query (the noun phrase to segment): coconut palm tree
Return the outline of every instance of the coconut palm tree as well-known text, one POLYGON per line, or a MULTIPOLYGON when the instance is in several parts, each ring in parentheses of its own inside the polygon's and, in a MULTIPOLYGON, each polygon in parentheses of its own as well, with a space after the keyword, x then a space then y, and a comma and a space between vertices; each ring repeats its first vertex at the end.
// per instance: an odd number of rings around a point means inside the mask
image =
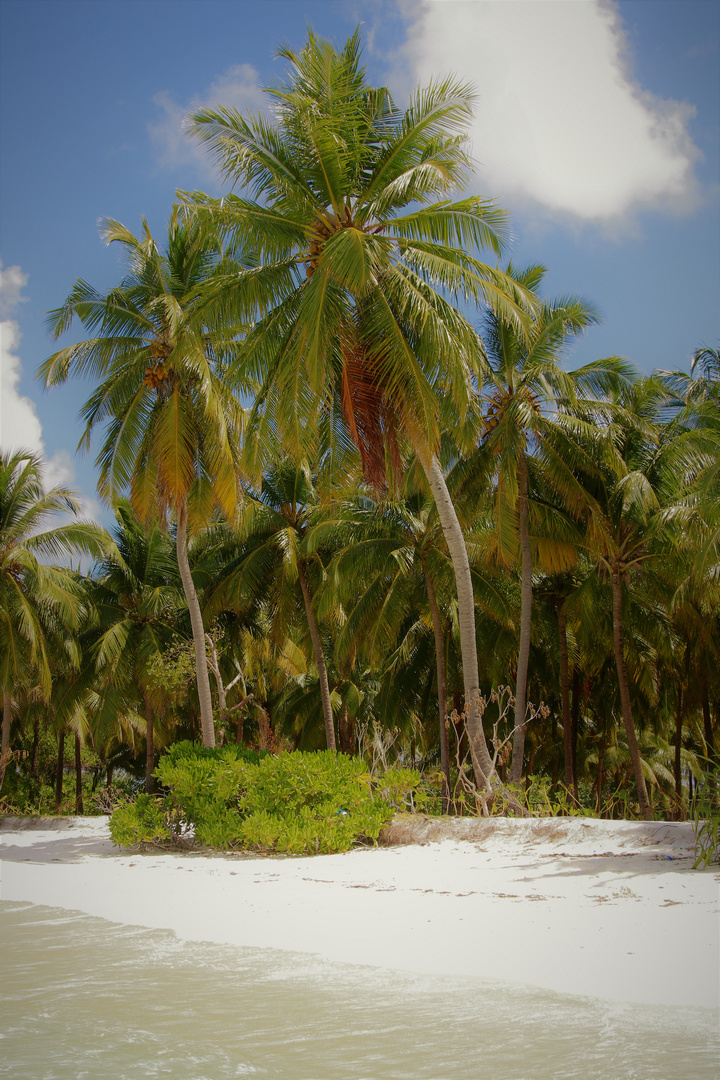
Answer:
MULTIPOLYGON (((532 599, 531 470, 545 464, 545 484, 556 488, 573 509, 577 504, 577 486, 563 454, 558 454, 546 438, 553 425, 552 411, 560 402, 571 403, 582 386, 590 384, 599 377, 599 364, 573 374, 562 370, 561 360, 568 338, 578 334, 599 320, 597 314, 587 302, 577 297, 564 297, 540 303, 530 322, 529 332, 520 333, 515 322, 492 310, 484 316, 483 338, 487 359, 484 392, 487 404, 482 433, 486 461, 495 462, 495 526, 498 560, 506 565, 516 564, 519 548, 521 567, 521 611, 515 699, 515 730, 510 777, 515 783, 522 777, 532 599)), ((564 569, 574 561, 573 548, 555 537, 555 543, 542 547, 552 570, 564 569)), ((547 270, 538 264, 520 271, 509 266, 508 275, 529 291, 539 291, 547 270)), ((541 510, 536 497, 536 516, 541 510)))
POLYGON ((96 671, 95 685, 98 700, 94 712, 94 727, 103 745, 116 723, 117 713, 123 701, 132 708, 140 705, 146 719, 146 791, 151 792, 154 767, 154 714, 162 704, 152 678, 153 664, 170 645, 176 634, 178 618, 183 608, 182 595, 177 578, 177 562, 172 542, 157 520, 144 529, 127 500, 119 500, 115 508, 114 550, 96 567, 91 587, 97 618, 87 653, 96 671))
POLYGON ((217 157, 225 176, 247 193, 212 199, 200 193, 182 196, 188 211, 220 232, 254 264, 235 283, 255 324, 245 339, 239 362, 243 378, 255 378, 260 388, 250 419, 246 446, 248 463, 260 471, 262 448, 279 435, 294 454, 316 442, 323 424, 359 448, 366 478, 382 491, 389 463, 397 469, 399 439, 409 439, 426 471, 453 563, 458 591, 466 703, 476 776, 485 785, 493 771, 476 703, 479 694, 472 582, 464 540, 437 457, 443 407, 452 407, 461 418, 467 408, 481 351, 475 331, 451 303, 457 299, 488 303, 520 328, 528 296, 524 288, 474 254, 484 245, 498 256, 506 233, 506 213, 479 197, 451 198, 466 183, 471 164, 466 147, 466 126, 473 112, 471 88, 450 77, 415 93, 406 111, 398 110, 387 89, 368 86, 360 60, 360 39, 357 31, 340 52, 311 33, 300 53, 284 47, 279 53, 292 67, 287 84, 271 92, 275 123, 263 115, 245 118, 233 109, 202 110, 194 116, 193 131, 217 157))
MULTIPOLYGON (((652 814, 633 717, 627 658, 632 647, 626 636, 633 576, 648 575, 653 563, 675 550, 682 539, 681 512, 686 478, 697 473, 698 456, 692 443, 678 439, 660 426, 661 410, 667 402, 667 391, 658 379, 653 377, 619 384, 610 399, 611 421, 597 427, 586 427, 584 433, 568 418, 579 446, 584 438, 588 464, 583 470, 576 461, 577 477, 586 492, 586 551, 597 560, 599 574, 611 583, 613 645, 623 721, 642 814, 647 818, 652 814)), ((646 580, 644 610, 654 627, 662 616, 660 605, 650 617, 649 592, 646 580)), ((648 670, 648 664, 636 664, 636 675, 648 670)))
POLYGON ((226 556, 226 564, 217 573, 215 579, 206 592, 206 604, 214 616, 224 609, 241 612, 249 610, 262 593, 272 612, 273 630, 280 646, 284 642, 297 615, 300 599, 318 675, 327 749, 336 750, 336 741, 328 674, 320 628, 314 608, 313 579, 319 574, 321 581, 324 571, 317 545, 308 546, 309 532, 323 514, 316 482, 307 463, 297 464, 287 458, 274 462, 264 475, 258 491, 246 486, 236 529, 226 556))
POLYGON ((236 269, 222 258, 218 245, 172 212, 165 251, 161 250, 144 222, 140 239, 116 221, 106 220, 100 230, 106 242, 122 244, 130 271, 118 287, 103 295, 79 279, 63 306, 49 315, 49 325, 57 338, 69 328, 75 316, 97 336, 56 352, 41 365, 38 374, 47 387, 62 383, 72 375, 94 378, 99 384, 81 410, 86 426, 81 444, 88 447, 95 427, 107 423, 97 461, 100 472, 97 491, 110 503, 128 491, 133 509, 144 522, 170 513, 175 517, 177 561, 192 625, 204 745, 213 746, 215 741, 203 622, 187 555, 188 528, 203 524, 217 507, 232 518, 237 500, 237 461, 243 411, 225 383, 225 363, 233 348, 232 314, 225 291, 220 299, 216 293, 236 269))
POLYGON ((42 464, 38 457, 26 451, 0 452, 0 686, 3 704, 2 741, 0 755, 0 786, 9 755, 13 692, 34 683, 39 684, 47 699, 52 681, 48 634, 59 627, 69 631, 77 627, 83 608, 83 597, 77 578, 69 570, 46 564, 40 560, 76 557, 80 554, 99 555, 106 549, 108 536, 100 527, 77 520, 48 529, 52 517, 69 514, 76 517, 81 508, 72 492, 60 485, 45 491, 42 464))

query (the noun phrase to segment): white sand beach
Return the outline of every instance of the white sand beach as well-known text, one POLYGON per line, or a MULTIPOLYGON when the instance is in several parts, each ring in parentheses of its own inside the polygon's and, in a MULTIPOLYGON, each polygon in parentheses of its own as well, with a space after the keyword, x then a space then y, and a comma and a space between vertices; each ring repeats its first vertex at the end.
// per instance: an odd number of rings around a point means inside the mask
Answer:
POLYGON ((315 955, 331 961, 442 976, 477 976, 611 1001, 714 1008, 720 1004, 720 874, 717 867, 692 872, 693 833, 690 824, 609 822, 587 819, 457 820, 451 839, 434 842, 431 822, 421 843, 354 850, 346 854, 308 858, 130 852, 113 847, 105 818, 77 818, 54 822, 20 823, 7 819, 0 830, 1 899, 60 907, 126 924, 173 930, 181 939, 277 949, 315 955))

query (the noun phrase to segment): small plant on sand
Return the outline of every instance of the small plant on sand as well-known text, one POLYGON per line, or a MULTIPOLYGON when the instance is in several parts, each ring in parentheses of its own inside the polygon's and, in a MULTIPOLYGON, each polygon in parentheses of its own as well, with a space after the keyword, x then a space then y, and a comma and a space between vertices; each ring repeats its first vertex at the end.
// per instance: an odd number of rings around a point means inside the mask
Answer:
POLYGON ((690 808, 693 822, 695 841, 695 861, 692 869, 707 868, 712 861, 720 862, 720 768, 714 767, 705 774, 690 808))

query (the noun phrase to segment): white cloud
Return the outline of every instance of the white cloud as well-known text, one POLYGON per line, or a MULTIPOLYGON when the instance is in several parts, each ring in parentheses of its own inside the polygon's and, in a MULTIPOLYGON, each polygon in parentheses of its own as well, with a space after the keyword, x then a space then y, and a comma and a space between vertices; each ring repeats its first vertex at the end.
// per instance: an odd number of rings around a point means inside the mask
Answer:
POLYGON ((4 319, 13 313, 19 303, 25 302, 27 298, 21 296, 21 292, 28 279, 19 266, 11 266, 4 270, 2 260, 0 260, 0 319, 4 319))
POLYGON ((190 138, 187 133, 187 122, 190 114, 201 108, 212 108, 218 105, 236 109, 241 112, 259 110, 262 103, 262 93, 258 81, 258 73, 251 65, 243 64, 231 67, 218 77, 204 93, 183 104, 178 103, 166 92, 159 93, 153 99, 161 113, 159 119, 148 124, 148 132, 156 150, 158 165, 164 169, 190 164, 198 165, 204 173, 212 171, 212 161, 206 150, 198 140, 190 138))
MULTIPOLYGON (((19 385, 22 374, 22 363, 17 351, 21 338, 18 322, 4 316, 11 315, 16 306, 26 299, 19 294, 28 280, 17 265, 3 269, 0 260, 0 313, 3 317, 0 323, 0 446, 3 451, 28 450, 42 459, 44 464, 44 479, 46 487, 61 485, 72 487, 75 471, 71 454, 64 449, 48 457, 42 434, 42 425, 36 411, 35 403, 28 397, 20 393, 19 385)), ((83 517, 98 520, 102 510, 98 503, 84 495, 79 495, 83 517)))
POLYGON ((21 361, 16 352, 20 339, 20 333, 18 323, 12 320, 3 320, 0 324, 0 444, 4 450, 28 449, 35 453, 45 452, 42 441, 42 427, 33 402, 19 392, 18 386, 22 372, 21 361))
POLYGON ((432 78, 451 72, 473 84, 479 96, 472 128, 473 154, 479 165, 480 184, 485 192, 543 205, 551 213, 569 214, 579 220, 611 220, 637 207, 663 204, 682 209, 696 193, 692 165, 699 155, 686 129, 695 110, 689 105, 652 96, 633 82, 626 64, 627 45, 619 16, 609 0, 409 0, 403 5, 410 23, 406 53, 414 84, 426 85, 432 78))

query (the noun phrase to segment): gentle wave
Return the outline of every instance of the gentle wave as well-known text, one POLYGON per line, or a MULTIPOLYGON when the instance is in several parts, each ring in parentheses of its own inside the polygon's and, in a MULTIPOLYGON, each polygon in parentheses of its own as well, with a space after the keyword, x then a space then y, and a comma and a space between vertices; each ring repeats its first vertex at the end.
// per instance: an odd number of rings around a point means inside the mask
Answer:
POLYGON ((720 1052, 716 1011, 617 1004, 484 980, 436 978, 366 967, 336 965, 302 954, 180 941, 173 933, 128 926, 57 909, 1 902, 2 951, 1 1070, 14 1080, 132 1080, 169 1076, 174 1080, 217 1080, 249 1076, 301 1080, 475 1080, 482 1075, 498 1080, 684 1080, 715 1080, 720 1052))

